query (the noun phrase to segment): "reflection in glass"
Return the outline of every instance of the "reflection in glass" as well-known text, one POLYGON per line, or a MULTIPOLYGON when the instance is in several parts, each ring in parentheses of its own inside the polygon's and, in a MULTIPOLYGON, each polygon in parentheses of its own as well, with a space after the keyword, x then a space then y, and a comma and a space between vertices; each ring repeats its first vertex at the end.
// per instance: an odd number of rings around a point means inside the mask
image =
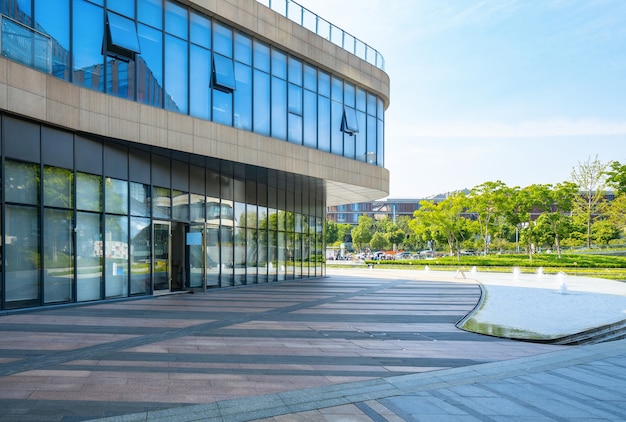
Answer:
POLYGON ((81 210, 96 211, 102 211, 102 184, 100 176, 77 172, 76 177, 76 208, 81 210))
POLYGON ((183 221, 189 221, 189 193, 177 190, 173 190, 172 195, 173 209, 173 213, 172 218, 176 220, 183 221))
POLYGON ((287 90, 286 81, 272 76, 272 83, 271 90, 272 94, 271 101, 272 101, 271 108, 271 129, 272 137, 285 140, 287 137, 287 90))
POLYGON ((102 240, 100 214, 81 212, 77 212, 76 219, 76 265, 77 301, 84 301, 101 299, 102 269, 103 247, 102 240))
POLYGON ((189 275, 189 287, 194 288, 202 288, 205 275, 205 270, 204 265, 205 261, 204 256, 205 251, 203 238, 205 225, 203 224, 193 224, 189 227, 189 231, 187 234, 187 239, 186 243, 188 247, 189 275))
POLYGON ((103 69, 104 61, 104 57, 102 53, 102 45, 104 37, 104 28, 103 9, 84 0, 75 0, 73 8, 73 41, 72 46, 74 69, 73 83, 95 90, 104 91, 104 73, 103 69))
POLYGON ((207 287, 219 287, 220 267, 220 247, 219 236, 220 230, 218 225, 211 225, 207 224, 205 236, 206 254, 206 283, 207 287))
POLYGON ((165 290, 170 290, 170 244, 171 232, 169 223, 159 223, 155 222, 154 225, 153 244, 154 250, 153 272, 154 280, 154 291, 165 290))
POLYGON ((44 303, 67 302, 72 301, 72 282, 74 277, 73 246, 72 236, 73 228, 72 212, 67 210, 44 209, 44 216, 43 246, 44 254, 44 303))
POLYGON ((235 33, 235 60, 251 66, 252 63, 252 41, 250 37, 241 33, 235 33))
POLYGON ((153 202, 152 211, 154 218, 162 218, 169 219, 171 216, 171 193, 169 188, 158 187, 154 187, 152 193, 153 194, 152 198, 153 202))
POLYGON ((330 100, 326 97, 319 96, 318 99, 318 149, 326 152, 330 152, 331 140, 330 100))
POLYGON ((5 177, 4 181, 5 197, 5 202, 13 202, 25 204, 31 204, 35 205, 39 203, 39 165, 35 164, 21 162, 10 160, 6 160, 5 165, 5 177))
POLYGON ((234 248, 234 242, 233 227, 226 227, 222 226, 220 230, 220 248, 221 258, 220 265, 221 287, 232 286, 234 282, 233 278, 234 262, 234 256, 233 252, 234 248))
POLYGON ((128 264, 129 260, 128 217, 115 216, 107 215, 105 223, 106 230, 105 235, 104 251, 106 272, 105 273, 105 297, 124 297, 128 295, 128 285, 129 275, 128 264))
POLYGON ((187 69, 188 63, 187 46, 186 42, 175 37, 167 35, 165 39, 165 81, 166 101, 165 108, 171 110, 186 114, 188 110, 187 102, 188 98, 188 73, 187 69))
POLYGON ((150 186, 139 183, 134 182, 130 182, 130 202, 131 214, 134 215, 147 217, 150 216, 150 186))
POLYGON ((122 214, 128 214, 128 200, 129 196, 128 187, 128 182, 124 180, 120 180, 111 178, 105 178, 105 197, 106 211, 107 213, 122 214))
POLYGON ((187 12, 187 8, 181 6, 171 1, 166 1, 165 6, 165 28, 168 33, 183 39, 187 39, 187 29, 188 23, 187 12))
POLYGON ((193 11, 190 11, 190 36, 191 42, 203 47, 210 49, 211 45, 211 22, 208 18, 193 11))
POLYGON ((144 25, 138 25, 138 30, 141 50, 141 54, 137 59, 137 101, 157 107, 162 107, 162 91, 163 87, 162 68, 162 33, 159 31, 144 25))
POLYGON ((139 294, 150 293, 150 270, 151 254, 150 231, 150 219, 144 218, 132 217, 130 220, 130 244, 131 250, 130 291, 130 295, 139 294))
POLYGON ((11 309, 29 306, 35 306, 39 304, 40 251, 39 246, 39 213, 38 208, 12 205, 6 205, 6 222, 3 246, 4 262, 4 268, 6 276, 5 292, 6 308, 11 309))
POLYGON ((70 80, 70 56, 68 53, 70 50, 70 0, 59 0, 55 1, 35 1, 35 14, 37 18, 37 28, 42 31, 50 35, 54 42, 58 47, 52 49, 52 74, 57 77, 66 80, 70 80))
POLYGON ((239 285, 246 284, 246 229, 238 226, 235 230, 234 259, 234 284, 239 285))
POLYGON ((235 76, 237 89, 234 93, 234 111, 235 109, 234 118, 235 118, 234 125, 237 128, 245 130, 252 130, 252 105, 253 101, 252 96, 252 69, 248 66, 238 62, 235 65, 235 76))
POLYGON ((270 134, 270 77, 267 73, 254 69, 254 94, 253 98, 254 102, 253 107, 254 118, 253 123, 253 131, 266 136, 270 134))
POLYGON ((218 90, 213 90, 213 122, 220 123, 225 125, 232 126, 232 120, 233 116, 232 109, 232 100, 233 94, 230 92, 226 92, 218 90))
POLYGON ((303 117, 303 145, 312 148, 317 148, 317 96, 315 93, 308 90, 304 90, 303 117))
POLYGON ((190 45, 190 79, 193 83, 193 89, 190 90, 190 114, 196 117, 206 119, 210 119, 210 107, 211 103, 210 90, 211 60, 211 54, 209 50, 194 45, 190 45))
POLYGON ((233 57, 232 44, 232 29, 220 23, 215 22, 213 26, 213 47, 215 52, 223 55, 227 57, 232 58, 233 57))
MULTIPOLYGON (((162 0, 137 0, 137 10, 138 20, 156 28, 162 28, 162 0)), ((128 0, 120 0, 126 2, 128 0)))

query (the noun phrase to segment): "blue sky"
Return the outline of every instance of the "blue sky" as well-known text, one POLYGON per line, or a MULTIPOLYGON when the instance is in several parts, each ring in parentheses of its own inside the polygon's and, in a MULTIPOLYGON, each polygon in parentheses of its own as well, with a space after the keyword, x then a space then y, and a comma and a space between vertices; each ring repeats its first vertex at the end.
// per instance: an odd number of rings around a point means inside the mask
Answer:
POLYGON ((614 160, 626 163, 626 0, 296 0, 300 4, 377 49, 386 59, 386 70, 391 79, 391 104, 386 113, 386 148, 385 165, 391 172, 390 198, 418 198, 475 186, 486 181, 500 180, 511 186, 526 186, 536 183, 558 183, 570 179, 572 168, 596 156, 603 162, 614 160))

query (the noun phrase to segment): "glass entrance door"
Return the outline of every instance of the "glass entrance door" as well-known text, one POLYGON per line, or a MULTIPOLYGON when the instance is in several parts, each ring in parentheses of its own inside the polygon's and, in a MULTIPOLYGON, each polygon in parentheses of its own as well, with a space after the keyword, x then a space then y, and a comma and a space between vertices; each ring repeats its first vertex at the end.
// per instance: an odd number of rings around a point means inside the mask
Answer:
POLYGON ((169 222, 153 222, 153 266, 152 270, 153 276, 153 290, 155 294, 167 292, 171 291, 171 226, 169 222))
POLYGON ((205 224, 192 224, 189 228, 186 244, 188 248, 189 276, 189 287, 198 289, 204 289, 204 283, 206 275, 205 260, 206 251, 204 243, 204 236, 205 224))

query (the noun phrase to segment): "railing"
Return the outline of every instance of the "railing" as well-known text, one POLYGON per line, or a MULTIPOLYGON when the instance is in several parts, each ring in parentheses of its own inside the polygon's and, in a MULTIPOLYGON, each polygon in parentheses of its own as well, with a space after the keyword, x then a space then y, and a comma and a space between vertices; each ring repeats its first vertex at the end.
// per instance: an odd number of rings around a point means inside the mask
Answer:
POLYGON ((383 56, 377 50, 343 30, 324 19, 292 0, 256 0, 260 3, 281 14, 291 20, 332 42, 342 48, 384 71, 385 63, 383 56))
POLYGON ((50 37, 1 14, 0 16, 0 52, 3 56, 28 66, 47 73, 51 73, 52 69, 52 42, 50 37))

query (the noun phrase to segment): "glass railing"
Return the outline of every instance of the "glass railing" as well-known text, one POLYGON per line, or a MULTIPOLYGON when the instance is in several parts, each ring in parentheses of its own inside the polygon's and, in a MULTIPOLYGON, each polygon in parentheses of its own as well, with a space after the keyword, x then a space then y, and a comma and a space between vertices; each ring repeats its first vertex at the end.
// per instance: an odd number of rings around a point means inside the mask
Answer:
POLYGON ((50 74, 52 70, 52 42, 50 37, 1 14, 0 16, 0 54, 5 57, 30 67, 50 74))
POLYGON ((385 62, 383 57, 377 50, 345 31, 337 27, 331 23, 292 0, 257 0, 257 1, 302 26, 321 36, 360 58, 383 70, 385 69, 385 62))

